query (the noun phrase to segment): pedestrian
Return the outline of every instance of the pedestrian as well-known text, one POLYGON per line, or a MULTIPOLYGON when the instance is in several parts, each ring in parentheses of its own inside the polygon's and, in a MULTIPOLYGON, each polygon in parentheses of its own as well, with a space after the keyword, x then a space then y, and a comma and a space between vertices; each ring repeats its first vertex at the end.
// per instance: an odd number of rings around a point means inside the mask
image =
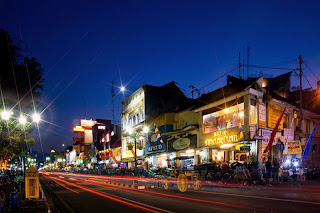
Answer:
POLYGON ((270 180, 272 176, 272 170, 271 157, 268 157, 268 160, 265 164, 266 170, 266 174, 267 184, 270 185, 271 185, 270 182, 270 180))
POLYGON ((280 166, 277 160, 278 159, 274 159, 273 166, 273 183, 275 183, 275 180, 278 185, 279 183, 279 172, 280 166))

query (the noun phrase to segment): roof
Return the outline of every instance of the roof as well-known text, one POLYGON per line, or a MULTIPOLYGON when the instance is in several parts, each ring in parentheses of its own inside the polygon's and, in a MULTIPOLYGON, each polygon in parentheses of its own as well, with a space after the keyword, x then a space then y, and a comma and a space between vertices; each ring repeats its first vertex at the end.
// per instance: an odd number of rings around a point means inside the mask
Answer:
POLYGON ((227 75, 227 85, 218 89, 213 91, 206 94, 202 94, 198 99, 196 99, 198 102, 198 107, 214 102, 242 91, 249 87, 252 87, 257 80, 259 78, 248 78, 247 80, 241 79, 231 76, 227 75))

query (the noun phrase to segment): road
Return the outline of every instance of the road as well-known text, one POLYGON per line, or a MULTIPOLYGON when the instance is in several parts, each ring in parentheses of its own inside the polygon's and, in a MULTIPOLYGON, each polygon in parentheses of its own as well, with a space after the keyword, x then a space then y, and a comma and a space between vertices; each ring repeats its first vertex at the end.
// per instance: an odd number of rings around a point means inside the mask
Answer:
POLYGON ((199 192, 189 188, 185 193, 179 192, 176 188, 172 187, 167 191, 161 188, 145 189, 140 189, 123 186, 118 186, 107 183, 103 176, 56 173, 41 176, 42 184, 51 188, 53 193, 58 196, 65 206, 64 212, 98 212, 102 211, 119 212, 194 212, 295 212, 319 212, 320 204, 320 185, 300 187, 296 186, 262 187, 249 187, 236 188, 214 187, 204 187, 199 192))

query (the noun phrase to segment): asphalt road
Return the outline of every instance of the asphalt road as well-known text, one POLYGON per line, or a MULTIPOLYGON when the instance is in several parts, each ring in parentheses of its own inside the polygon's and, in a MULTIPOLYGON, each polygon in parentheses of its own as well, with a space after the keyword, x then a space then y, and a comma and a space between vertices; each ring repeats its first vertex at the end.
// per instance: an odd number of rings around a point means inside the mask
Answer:
POLYGON ((320 185, 300 186, 258 187, 226 188, 224 187, 203 187, 201 191, 196 191, 189 189, 184 193, 179 192, 176 188, 172 188, 167 191, 159 188, 149 189, 138 189, 129 187, 112 185, 105 182, 98 181, 102 176, 83 176, 75 174, 69 174, 53 173, 41 177, 42 183, 51 188, 53 193, 59 197, 60 201, 64 203, 63 212, 136 212, 228 212, 319 212, 320 204, 320 185))

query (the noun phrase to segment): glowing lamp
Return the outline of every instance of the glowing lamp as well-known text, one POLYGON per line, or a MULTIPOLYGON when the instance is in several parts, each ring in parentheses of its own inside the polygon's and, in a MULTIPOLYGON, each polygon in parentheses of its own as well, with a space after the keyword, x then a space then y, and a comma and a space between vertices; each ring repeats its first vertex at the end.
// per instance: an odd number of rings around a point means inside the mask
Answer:
POLYGON ((10 112, 5 110, 1 112, 1 115, 2 119, 7 120, 11 119, 10 118, 10 112))
POLYGON ((21 115, 21 117, 19 119, 19 123, 23 125, 25 125, 27 120, 26 119, 25 117, 21 115))
POLYGON ((143 129, 143 132, 147 134, 149 131, 149 129, 146 125, 143 129))
POLYGON ((41 119, 40 115, 38 113, 34 113, 32 117, 34 122, 36 123, 40 123, 39 122, 41 119))

